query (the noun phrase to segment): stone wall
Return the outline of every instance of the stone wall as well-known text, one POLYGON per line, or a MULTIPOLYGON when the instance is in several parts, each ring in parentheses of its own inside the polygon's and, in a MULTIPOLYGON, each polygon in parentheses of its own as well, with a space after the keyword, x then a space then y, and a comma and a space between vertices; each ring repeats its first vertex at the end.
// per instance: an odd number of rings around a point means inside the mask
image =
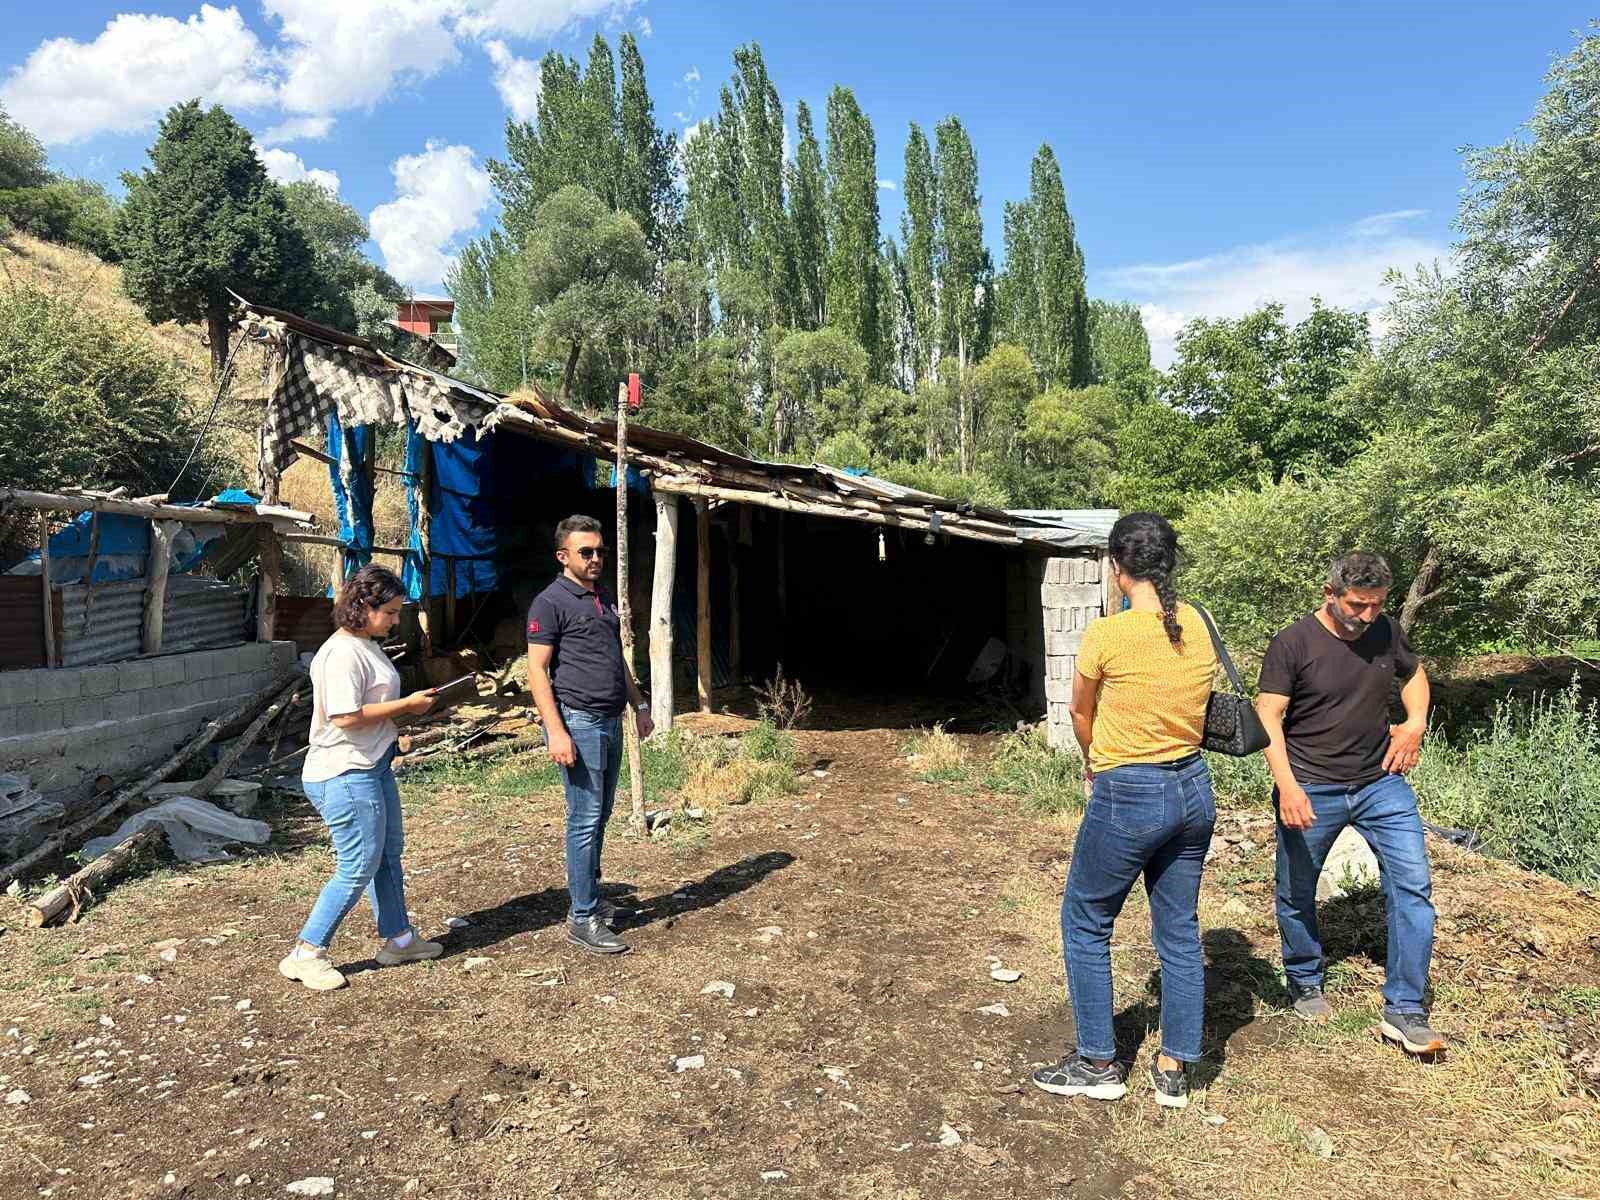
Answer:
POLYGON ((1040 590, 1045 657, 1045 690, 1048 707, 1047 722, 1048 742, 1055 749, 1065 749, 1075 746, 1069 709, 1077 653, 1089 621, 1103 614, 1104 595, 1101 558, 1096 554, 1070 557, 1053 557, 1045 560, 1044 575, 1040 590))
POLYGON ((154 765, 195 734, 207 720, 238 705, 292 667, 296 655, 294 642, 255 643, 86 667, 0 672, 0 771, 29 776, 34 789, 72 813, 90 797, 97 775, 125 776, 141 766, 154 765))

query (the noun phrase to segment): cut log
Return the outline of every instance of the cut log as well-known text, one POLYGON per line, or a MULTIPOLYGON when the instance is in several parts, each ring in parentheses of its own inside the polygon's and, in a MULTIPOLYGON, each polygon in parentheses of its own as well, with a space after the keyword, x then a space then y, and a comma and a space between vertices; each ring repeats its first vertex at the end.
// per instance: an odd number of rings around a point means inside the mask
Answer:
POLYGON ((651 608, 650 642, 652 709, 657 728, 669 732, 673 725, 675 702, 673 670, 673 630, 672 603, 676 575, 679 502, 675 495, 657 492, 655 496, 656 522, 656 547, 651 608))
POLYGON ((145 605, 142 630, 142 652, 147 655, 155 655, 161 652, 163 636, 165 600, 169 574, 171 545, 176 534, 182 527, 180 523, 165 521, 151 522, 151 542, 146 564, 145 605))
MULTIPOLYGON (((448 760, 454 762, 510 753, 517 753, 542 748, 545 744, 544 736, 542 731, 466 749, 448 754, 448 760)), ((438 753, 430 754, 414 754, 394 759, 391 765, 396 774, 415 768, 442 756, 438 753)))
POLYGON ((201 799, 209 794, 224 778, 242 756, 258 739, 271 722, 288 709, 304 678, 297 673, 293 679, 279 687, 273 702, 248 726, 243 734, 231 744, 208 773, 185 794, 201 799))
MULTIPOLYGON (((282 680, 277 680, 232 712, 209 722, 200 732, 173 755, 133 784, 115 793, 112 798, 90 815, 47 840, 29 853, 0 869, 0 886, 7 884, 38 863, 59 852, 67 845, 79 842, 99 825, 153 786, 168 779, 190 759, 210 745, 230 724, 263 705, 267 705, 286 688, 282 680)), ((295 683, 303 678, 303 673, 297 673, 295 683)))
POLYGON ((65 913, 68 923, 75 921, 85 901, 92 897, 94 887, 129 865, 143 848, 157 844, 161 832, 158 827, 148 826, 132 835, 48 892, 28 905, 28 923, 34 928, 42 927, 65 913))

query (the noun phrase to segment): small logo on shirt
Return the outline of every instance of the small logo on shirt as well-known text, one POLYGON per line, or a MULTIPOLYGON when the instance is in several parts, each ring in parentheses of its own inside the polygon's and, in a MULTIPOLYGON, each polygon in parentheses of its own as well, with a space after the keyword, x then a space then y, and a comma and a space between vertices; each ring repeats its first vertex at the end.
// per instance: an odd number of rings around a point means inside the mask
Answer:
POLYGON ((527 631, 529 635, 534 635, 540 633, 540 625, 537 619, 529 619, 527 627, 527 631))

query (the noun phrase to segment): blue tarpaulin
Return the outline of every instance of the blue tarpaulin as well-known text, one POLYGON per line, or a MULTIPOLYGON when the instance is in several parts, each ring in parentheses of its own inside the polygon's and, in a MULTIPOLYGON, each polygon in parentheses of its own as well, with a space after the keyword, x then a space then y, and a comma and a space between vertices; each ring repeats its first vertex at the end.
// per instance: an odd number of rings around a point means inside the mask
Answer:
MULTIPOLYGON (((143 517, 103 513, 98 515, 99 531, 98 546, 91 584, 144 577, 150 545, 150 520, 143 517)), ((83 581, 88 565, 95 513, 79 513, 71 523, 50 537, 51 582, 58 585, 83 581)), ((185 526, 173 540, 169 573, 180 574, 193 570, 202 560, 208 545, 224 536, 227 527, 217 524, 185 526)), ((32 551, 13 572, 38 575, 39 551, 32 551)))

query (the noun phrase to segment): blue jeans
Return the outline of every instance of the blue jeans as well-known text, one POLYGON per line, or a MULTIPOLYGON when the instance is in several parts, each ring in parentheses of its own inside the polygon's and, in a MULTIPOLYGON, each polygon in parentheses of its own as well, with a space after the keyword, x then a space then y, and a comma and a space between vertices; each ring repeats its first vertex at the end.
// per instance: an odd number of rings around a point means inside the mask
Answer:
POLYGON ((337 860, 336 872, 323 888, 299 937, 308 944, 327 948, 337 928, 365 892, 376 913, 379 935, 386 939, 397 936, 411 927, 404 896, 401 858, 404 842, 402 815, 397 784, 390 763, 394 755, 393 746, 376 767, 346 772, 326 781, 303 784, 308 797, 329 828, 337 860))
POLYGON ((565 851, 569 898, 569 917, 582 920, 594 914, 598 900, 601 859, 605 829, 612 813, 623 752, 622 716, 605 716, 564 706, 559 710, 575 747, 575 765, 562 768, 567 808, 565 851))
POLYGON ((1316 888, 1322 866, 1337 836, 1347 825, 1354 826, 1370 845, 1379 864, 1387 917, 1387 964, 1383 996, 1388 1009, 1404 1013, 1423 1013, 1436 914, 1431 901, 1431 878, 1416 795, 1404 777, 1391 774, 1361 789, 1339 784, 1304 784, 1316 819, 1308 830, 1290 830, 1278 824, 1276 903, 1285 975, 1292 984, 1321 987, 1325 964, 1316 911, 1316 888))
POLYGON ((1116 1057, 1112 1010, 1113 994, 1109 946, 1114 923, 1134 882, 1143 874, 1151 911, 1152 938, 1161 967, 1161 1052, 1186 1063, 1200 1060, 1204 1016, 1204 962, 1199 933, 1197 903, 1203 865, 1216 817, 1210 774, 1203 758, 1197 755, 1174 764, 1122 766, 1096 775, 1091 799, 1079 829, 1062 906, 1063 945, 1080 1056, 1104 1061, 1116 1057))

